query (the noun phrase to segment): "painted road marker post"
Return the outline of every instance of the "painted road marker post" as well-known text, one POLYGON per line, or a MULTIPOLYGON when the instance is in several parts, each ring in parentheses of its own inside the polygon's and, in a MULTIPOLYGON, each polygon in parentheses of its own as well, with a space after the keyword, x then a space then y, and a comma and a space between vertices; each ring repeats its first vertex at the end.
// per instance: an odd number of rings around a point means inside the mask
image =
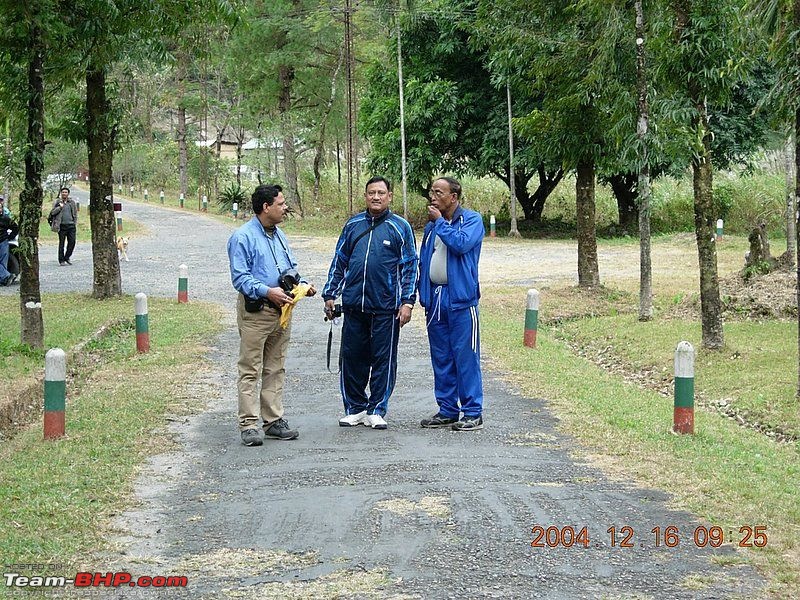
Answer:
POLYGON ((188 269, 187 265, 183 264, 179 268, 178 293, 178 303, 188 303, 188 269))
POLYGON ((149 352, 150 343, 149 336, 148 310, 147 303, 147 296, 141 292, 135 295, 135 319, 136 341, 137 352, 144 353, 149 352))
POLYGON ((236 220, 237 220, 238 208, 238 203, 236 202, 234 202, 232 206, 233 212, 233 219, 236 220))
POLYGON ((165 199, 165 194, 163 190, 163 188, 160 192, 159 196, 160 198, 160 204, 162 204, 163 206, 165 199))
POLYGON ((525 347, 535 348, 538 324, 538 316, 540 299, 539 292, 534 289, 529 289, 527 293, 527 299, 525 320, 524 343, 525 347))
POLYGON ((114 202, 113 207, 116 216, 117 232, 123 232, 122 209, 122 202, 114 202))
POLYGON ((203 212, 207 212, 208 200, 207 195, 203 195, 202 198, 202 210, 203 212))
POLYGON ((52 348, 45 355, 44 403, 44 439, 54 439, 64 436, 65 432, 66 369, 66 359, 65 352, 59 348, 52 348))
POLYGON ((495 236, 496 238, 496 219, 494 214, 490 215, 490 237, 494 238, 495 236))
POLYGON ((144 201, 147 202, 149 201, 149 195, 148 190, 146 187, 144 190, 144 201))
POLYGON ((723 226, 724 224, 723 219, 718 219, 716 223, 716 241, 722 241, 723 235, 723 226))
POLYGON ((132 183, 130 186, 130 196, 133 197, 134 195, 134 186, 132 183))
POLYGON ((184 204, 185 198, 183 193, 181 193, 179 198, 180 204, 180 208, 184 208, 184 204))
POLYGON ((688 341, 681 341, 677 346, 674 357, 674 363, 675 375, 673 432, 683 434, 694 434, 694 359, 695 355, 693 346, 688 341))

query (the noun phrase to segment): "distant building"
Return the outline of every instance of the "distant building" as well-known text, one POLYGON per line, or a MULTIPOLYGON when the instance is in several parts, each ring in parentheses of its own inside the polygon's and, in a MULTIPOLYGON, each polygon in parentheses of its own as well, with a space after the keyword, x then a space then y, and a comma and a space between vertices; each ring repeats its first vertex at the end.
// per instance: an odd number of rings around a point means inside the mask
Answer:
POLYGON ((211 140, 203 141, 196 141, 195 146, 208 148, 217 156, 222 159, 236 160, 237 154, 237 143, 238 142, 224 139, 219 142, 219 152, 217 152, 217 142, 216 138, 211 140))

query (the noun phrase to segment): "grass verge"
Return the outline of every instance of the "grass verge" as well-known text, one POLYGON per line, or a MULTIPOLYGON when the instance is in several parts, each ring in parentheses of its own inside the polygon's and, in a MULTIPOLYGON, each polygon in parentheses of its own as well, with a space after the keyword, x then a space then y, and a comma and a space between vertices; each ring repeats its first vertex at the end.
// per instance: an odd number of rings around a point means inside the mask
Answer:
MULTIPOLYGON (((206 350, 205 341, 220 330, 220 309, 214 305, 202 305, 202 313, 213 316, 208 319, 196 319, 198 304, 180 305, 171 300, 154 298, 149 301, 151 352, 136 354, 132 314, 133 298, 103 301, 72 297, 67 312, 48 311, 49 339, 69 348, 83 339, 94 324, 108 314, 121 320, 105 337, 87 344, 83 351, 92 354, 86 368, 72 374, 67 388, 66 437, 56 441, 43 441, 40 423, 29 426, 0 446, 0 522, 2 526, 2 559, 5 564, 46 562, 77 567, 80 557, 104 547, 102 533, 109 518, 125 506, 137 467, 146 456, 160 451, 171 442, 163 427, 165 414, 190 412, 192 407, 183 396, 183 387, 197 372, 206 350)), ((12 333, 3 327, 3 338, 12 333)))
MULTIPOLYGON (((536 350, 522 347, 523 322, 509 319, 508 302, 524 307, 525 290, 490 288, 482 301, 484 347, 489 355, 526 396, 547 398, 565 431, 575 436, 611 476, 616 473, 674 494, 675 504, 692 512, 706 524, 737 532, 741 526, 766 525, 769 543, 763 549, 741 550, 768 578, 770 594, 782 598, 800 597, 800 502, 796 493, 800 486, 800 444, 778 444, 764 435, 744 428, 714 412, 696 411, 695 436, 676 436, 671 433, 673 402, 654 391, 624 380, 621 373, 610 372, 571 351, 564 338, 577 342, 596 340, 626 356, 631 364, 663 365, 672 370, 671 351, 684 332, 693 340, 699 337, 695 324, 672 321, 657 321, 636 327, 633 315, 621 315, 572 320, 558 329, 540 322, 536 350)), ((713 394, 725 384, 727 392, 752 399, 764 380, 782 380, 781 364, 766 360, 758 365, 752 378, 742 377, 742 361, 727 352, 712 356, 701 352, 697 373, 699 384, 713 394)), ((746 324, 726 326, 727 342, 731 348, 747 348, 758 327, 746 324)), ((770 324, 757 342, 776 349, 773 327, 790 329, 790 324, 770 324)), ((781 411, 769 412, 776 419, 782 419, 781 411)), ((762 409, 767 410, 771 403, 763 402, 762 409)))

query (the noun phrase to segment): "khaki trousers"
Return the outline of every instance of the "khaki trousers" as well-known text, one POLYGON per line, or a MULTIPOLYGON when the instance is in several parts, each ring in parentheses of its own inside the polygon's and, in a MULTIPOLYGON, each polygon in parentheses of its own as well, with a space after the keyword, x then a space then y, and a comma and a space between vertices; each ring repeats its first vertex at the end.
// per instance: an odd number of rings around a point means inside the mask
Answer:
POLYGON ((280 312, 267 305, 262 311, 255 313, 245 312, 243 295, 239 294, 237 304, 237 322, 240 338, 240 349, 238 365, 238 418, 240 430, 257 428, 259 415, 263 421, 264 427, 281 418, 284 412, 282 400, 285 375, 285 360, 290 337, 291 323, 284 330, 280 325, 280 312), (256 397, 257 383, 260 374, 261 381, 260 397, 256 397))

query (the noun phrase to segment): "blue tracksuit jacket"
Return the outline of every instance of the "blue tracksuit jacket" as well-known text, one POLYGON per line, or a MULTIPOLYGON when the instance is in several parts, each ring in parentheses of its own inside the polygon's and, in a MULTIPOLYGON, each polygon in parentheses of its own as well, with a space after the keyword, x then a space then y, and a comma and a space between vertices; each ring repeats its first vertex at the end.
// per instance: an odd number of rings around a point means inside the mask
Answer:
POLYGON ((416 298, 417 256, 414 236, 408 221, 388 210, 375 218, 366 211, 354 216, 346 223, 336 246, 336 250, 322 294, 324 300, 335 299, 341 295, 343 309, 376 314, 396 312, 403 303, 415 304, 416 298), (372 231, 362 236, 377 220, 377 224, 372 231))

